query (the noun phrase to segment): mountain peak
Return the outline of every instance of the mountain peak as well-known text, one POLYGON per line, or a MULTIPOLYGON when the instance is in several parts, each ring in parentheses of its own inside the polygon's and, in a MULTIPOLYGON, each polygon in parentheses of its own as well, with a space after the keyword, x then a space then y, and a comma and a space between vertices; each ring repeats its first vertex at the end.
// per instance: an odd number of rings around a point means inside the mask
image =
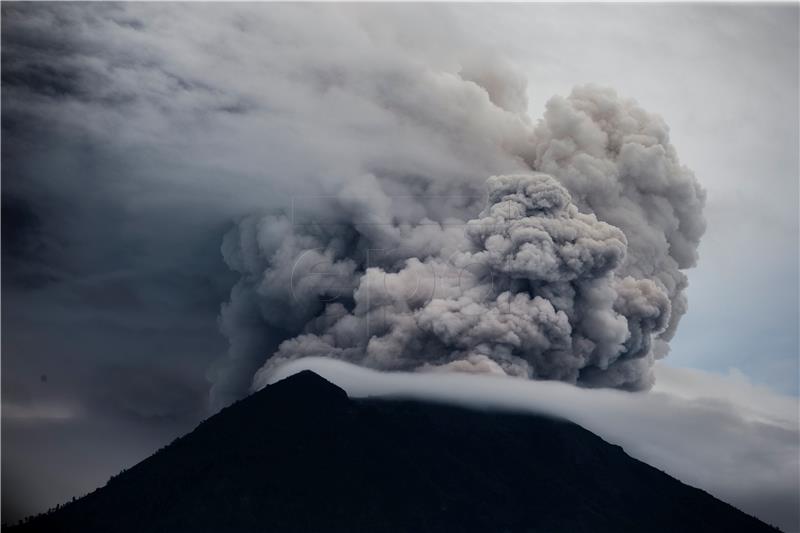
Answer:
POLYGON ((296 401, 303 401, 338 400, 347 399, 347 395, 345 391, 316 373, 310 370, 303 370, 267 386, 258 393, 267 392, 272 395, 290 396, 296 401))

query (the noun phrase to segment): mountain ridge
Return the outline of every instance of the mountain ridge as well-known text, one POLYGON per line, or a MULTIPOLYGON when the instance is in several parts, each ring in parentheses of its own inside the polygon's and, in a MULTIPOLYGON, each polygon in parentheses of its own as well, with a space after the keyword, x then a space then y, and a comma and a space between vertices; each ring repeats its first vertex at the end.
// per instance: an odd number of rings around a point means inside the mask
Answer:
POLYGON ((572 422, 536 415, 468 409, 444 404, 385 398, 350 399, 345 391, 311 371, 302 371, 267 387, 218 412, 190 432, 86 496, 9 531, 96 532, 125 532, 396 531, 658 532, 663 531, 778 531, 754 518, 627 455, 621 447, 609 443, 572 422))

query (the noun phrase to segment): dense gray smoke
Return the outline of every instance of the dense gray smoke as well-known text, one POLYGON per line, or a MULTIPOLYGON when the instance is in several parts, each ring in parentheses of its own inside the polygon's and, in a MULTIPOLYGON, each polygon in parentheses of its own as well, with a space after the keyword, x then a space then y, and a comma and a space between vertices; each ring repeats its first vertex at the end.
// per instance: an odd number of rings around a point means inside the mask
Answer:
POLYGON ((382 370, 452 371, 483 372, 637 390, 652 386, 652 361, 667 354, 669 342, 686 308, 684 269, 694 265, 703 228, 704 193, 691 172, 680 164, 663 121, 608 89, 591 86, 577 87, 568 98, 551 98, 543 119, 535 124, 526 117, 525 83, 507 67, 474 65, 444 83, 434 83, 428 88, 442 107, 443 124, 429 111, 383 104, 394 113, 415 116, 414 121, 457 143, 491 153, 500 173, 483 182, 474 176, 407 174, 408 162, 348 178, 317 197, 296 197, 289 214, 248 217, 226 236, 222 249, 227 264, 242 275, 221 315, 221 328, 231 342, 228 357, 216 372, 213 394, 218 406, 245 392, 257 370, 264 377, 284 362, 306 356, 331 357, 382 370), (467 94, 480 106, 453 106, 444 95, 449 91, 454 99, 467 94))

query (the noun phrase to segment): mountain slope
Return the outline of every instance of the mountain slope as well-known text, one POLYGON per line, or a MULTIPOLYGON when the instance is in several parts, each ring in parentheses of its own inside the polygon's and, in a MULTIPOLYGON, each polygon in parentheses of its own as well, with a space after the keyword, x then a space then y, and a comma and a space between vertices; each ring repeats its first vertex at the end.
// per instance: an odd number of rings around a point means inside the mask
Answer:
POLYGON ((105 487, 12 531, 137 532, 371 531, 401 531, 652 532, 698 531, 709 532, 763 532, 776 530, 697 489, 692 488, 625 454, 622 449, 569 422, 528 415, 478 411, 421 402, 380 399, 349 399, 344 391, 307 370, 268 387, 213 416, 190 433, 109 482, 105 487))

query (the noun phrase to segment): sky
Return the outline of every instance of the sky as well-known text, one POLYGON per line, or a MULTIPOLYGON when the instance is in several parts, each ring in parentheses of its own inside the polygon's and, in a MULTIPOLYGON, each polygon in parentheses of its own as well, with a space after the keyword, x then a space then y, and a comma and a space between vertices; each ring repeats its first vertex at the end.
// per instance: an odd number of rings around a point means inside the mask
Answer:
MULTIPOLYGON (((796 401, 798 393, 798 10, 797 5, 392 5, 346 6, 106 4, 66 5, 4 3, 2 27, 2 246, 2 361, 3 519, 14 519, 87 492, 197 424, 227 394, 241 395, 278 340, 295 337, 293 308, 251 282, 268 271, 259 258, 247 262, 246 242, 289 241, 288 234, 263 232, 264 220, 291 209, 292 199, 338 197, 336 209, 325 203, 314 215, 338 217, 343 204, 342 192, 369 190, 374 175, 390 195, 424 194, 428 198, 477 195, 489 175, 517 171, 526 152, 518 146, 544 114, 549 100, 587 82, 609 88, 663 118, 678 157, 705 190, 705 233, 699 241, 697 266, 686 269, 688 307, 670 343, 670 354, 656 364, 654 393, 716 397, 708 379, 754 393, 768 412, 796 401), (257 313, 274 305, 288 323, 265 323, 257 313)), ((736 461, 693 481, 790 531, 800 530, 788 504, 772 510, 725 490, 721 472, 739 472, 736 461)), ((659 455, 667 448, 640 442, 641 456, 684 478, 692 469, 659 455)), ((774 446, 796 446, 797 427, 779 422, 774 446)), ((588 428, 636 447, 638 441, 610 424, 588 428)), ((429 209, 462 216, 463 207, 449 201, 429 209)), ((732 458, 767 445, 746 438, 732 458)), ((772 489, 791 496, 798 489, 783 478, 772 489)), ((695 403, 683 417, 682 431, 691 434, 695 403)), ((744 420, 740 401, 730 408, 744 420)))

